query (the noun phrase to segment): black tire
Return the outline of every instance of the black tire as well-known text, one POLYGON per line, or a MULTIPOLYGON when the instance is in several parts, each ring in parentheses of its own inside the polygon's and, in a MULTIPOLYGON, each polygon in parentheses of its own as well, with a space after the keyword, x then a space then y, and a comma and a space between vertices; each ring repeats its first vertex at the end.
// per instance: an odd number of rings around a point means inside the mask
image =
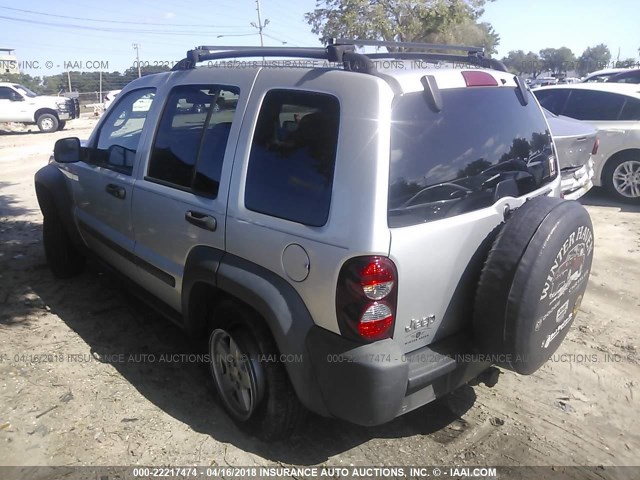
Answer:
POLYGON ((618 200, 629 203, 640 204, 640 150, 633 152, 625 152, 617 155, 608 160, 603 171, 602 182, 607 191, 618 200))
POLYGON ((61 121, 58 122, 58 126, 57 130, 60 131, 61 131, 65 128, 66 124, 66 121, 59 120, 61 121))
POLYGON ((49 266, 54 276, 63 279, 70 278, 79 274, 83 271, 86 263, 86 258, 82 253, 73 243, 55 209, 50 207, 47 210, 44 216, 43 227, 43 241, 46 259, 49 266))
POLYGON ((37 119, 37 125, 40 131, 44 133, 48 133, 57 131, 59 126, 59 122, 57 117, 52 114, 45 113, 40 115, 37 119))
POLYGON ((578 202, 540 196, 527 202, 513 213, 512 217, 502 226, 483 267, 476 296, 473 324, 475 342, 480 352, 491 355, 495 364, 522 374, 531 374, 543 365, 557 349, 566 335, 577 313, 588 282, 593 256, 593 228, 588 212, 578 202))
MULTIPOLYGON (((282 440, 288 438, 298 429, 306 412, 295 394, 284 365, 280 360, 278 350, 271 334, 263 320, 252 310, 233 301, 223 301, 215 310, 212 318, 209 344, 210 370, 221 405, 240 428, 264 441, 282 440), (243 370, 250 379, 249 385, 256 388, 255 393, 244 396, 255 400, 250 408, 239 408, 237 398, 220 372, 226 368, 220 364, 226 354, 224 349, 217 346, 217 342, 224 343, 227 338, 223 335, 228 335, 242 353, 244 366, 236 371, 243 370)), ((243 381, 238 380, 237 387, 243 381)), ((234 377, 232 372, 228 377, 234 377)))

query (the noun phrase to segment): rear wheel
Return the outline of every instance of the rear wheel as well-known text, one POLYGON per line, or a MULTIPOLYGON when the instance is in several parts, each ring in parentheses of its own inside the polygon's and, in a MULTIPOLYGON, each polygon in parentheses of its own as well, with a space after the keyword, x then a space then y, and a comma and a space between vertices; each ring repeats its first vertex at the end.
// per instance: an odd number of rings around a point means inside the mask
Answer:
POLYGON ((213 326, 209 339, 209 356, 211 373, 222 406, 239 427, 263 440, 275 440, 287 438, 296 430, 304 414, 304 409, 298 400, 289 379, 284 365, 280 361, 275 342, 262 319, 250 309, 232 301, 225 301, 215 310, 212 322, 213 326))
POLYGON ((609 160, 606 165, 603 174, 603 182, 606 189, 619 200, 634 203, 640 203, 640 152, 630 152, 620 155, 609 160))
POLYGON ((55 132, 58 128, 59 122, 56 116, 52 114, 45 113, 40 115, 37 119, 37 125, 40 131, 44 133, 55 132))

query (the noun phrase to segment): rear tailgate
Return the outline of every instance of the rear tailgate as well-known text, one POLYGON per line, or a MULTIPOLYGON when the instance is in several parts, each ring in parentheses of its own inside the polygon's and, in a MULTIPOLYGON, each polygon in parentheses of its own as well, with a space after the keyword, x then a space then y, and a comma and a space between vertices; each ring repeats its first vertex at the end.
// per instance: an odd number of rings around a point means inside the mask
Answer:
POLYGON ((479 273, 491 243, 491 233, 502 221, 505 210, 516 208, 528 197, 541 194, 557 194, 559 185, 557 162, 547 124, 537 102, 527 90, 528 103, 522 101, 521 92, 511 84, 500 86, 475 86, 439 90, 441 109, 431 107, 422 91, 398 96, 394 103, 392 122, 388 221, 392 236, 390 256, 398 268, 398 305, 393 339, 401 344, 404 352, 412 351, 464 329, 470 320, 479 273))

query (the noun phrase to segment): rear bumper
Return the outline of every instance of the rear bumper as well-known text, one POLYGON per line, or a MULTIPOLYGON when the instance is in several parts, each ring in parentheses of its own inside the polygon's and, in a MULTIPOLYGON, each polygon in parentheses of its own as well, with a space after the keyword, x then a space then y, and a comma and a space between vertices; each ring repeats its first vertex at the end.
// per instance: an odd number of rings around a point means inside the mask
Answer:
POLYGON ((564 198, 570 200, 576 200, 584 195, 593 187, 594 165, 593 159, 590 159, 588 163, 580 168, 571 170, 563 169, 561 183, 561 188, 564 198))
POLYGON ((492 363, 466 357, 463 353, 471 351, 465 336, 450 337, 445 340, 404 355, 395 341, 386 340, 364 345, 357 344, 318 327, 313 327, 307 337, 307 346, 326 409, 334 416, 357 424, 370 426, 382 424, 438 398, 469 382, 490 367, 492 363))

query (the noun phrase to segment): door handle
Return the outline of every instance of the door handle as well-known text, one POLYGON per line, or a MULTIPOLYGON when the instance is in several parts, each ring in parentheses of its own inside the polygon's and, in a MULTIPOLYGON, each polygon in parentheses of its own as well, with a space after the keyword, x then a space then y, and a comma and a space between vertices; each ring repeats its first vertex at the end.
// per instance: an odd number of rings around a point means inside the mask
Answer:
POLYGON ((114 184, 108 184, 105 188, 106 192, 115 197, 119 199, 125 199, 126 195, 126 191, 124 188, 114 184))
POLYGON ((209 215, 202 213, 190 210, 185 213, 185 220, 190 223, 198 227, 211 231, 215 231, 217 227, 217 222, 215 218, 209 215))

